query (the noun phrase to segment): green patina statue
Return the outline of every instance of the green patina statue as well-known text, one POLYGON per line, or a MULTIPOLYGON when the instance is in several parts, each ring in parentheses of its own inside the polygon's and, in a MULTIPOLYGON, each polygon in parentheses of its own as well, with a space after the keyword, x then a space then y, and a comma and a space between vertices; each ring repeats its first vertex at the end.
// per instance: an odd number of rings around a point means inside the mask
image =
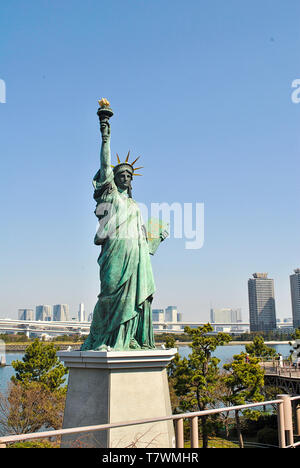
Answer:
MULTIPOLYGON (((131 184, 133 176, 138 175, 135 171, 142 168, 134 168, 137 159, 130 164, 128 155, 122 164, 117 154, 118 162, 116 166, 111 166, 110 139, 110 128, 109 119, 113 114, 108 101, 102 98, 98 112, 102 137, 101 154, 101 167, 93 179, 94 195, 97 204, 95 213, 99 221, 99 228, 94 239, 95 245, 101 245, 101 252, 99 258, 101 290, 94 311, 89 335, 83 344, 80 350, 142 350, 155 348, 152 320, 151 304, 155 288, 150 257, 152 240, 147 234, 147 230, 143 224, 138 204, 132 199, 131 184)), ((156 247, 168 234, 166 230, 160 226, 156 247)))

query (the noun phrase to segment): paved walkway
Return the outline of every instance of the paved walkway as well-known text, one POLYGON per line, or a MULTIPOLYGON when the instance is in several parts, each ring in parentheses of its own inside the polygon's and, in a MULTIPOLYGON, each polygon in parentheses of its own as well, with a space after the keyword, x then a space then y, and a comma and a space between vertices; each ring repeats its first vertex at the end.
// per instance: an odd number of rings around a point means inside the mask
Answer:
POLYGON ((262 365, 264 367, 266 375, 276 375, 284 377, 299 378, 300 380, 300 369, 290 365, 283 365, 283 367, 281 367, 276 364, 275 366, 273 362, 263 362, 262 365))

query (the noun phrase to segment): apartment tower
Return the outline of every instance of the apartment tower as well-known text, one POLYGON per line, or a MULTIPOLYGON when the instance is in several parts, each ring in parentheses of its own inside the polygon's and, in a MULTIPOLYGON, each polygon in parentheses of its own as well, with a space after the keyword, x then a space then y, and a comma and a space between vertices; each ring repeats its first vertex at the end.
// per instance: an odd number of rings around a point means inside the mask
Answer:
POLYGON ((300 328, 300 268, 294 270, 294 274, 290 275, 291 296, 292 304, 293 328, 300 328))
POLYGON ((249 309, 250 327, 250 331, 253 332, 261 331, 266 332, 276 329, 276 317, 274 291, 274 280, 269 278, 267 273, 254 273, 252 278, 248 280, 249 309))
POLYGON ((68 321, 70 320, 69 315, 69 306, 66 304, 58 304, 53 306, 53 321, 68 321))

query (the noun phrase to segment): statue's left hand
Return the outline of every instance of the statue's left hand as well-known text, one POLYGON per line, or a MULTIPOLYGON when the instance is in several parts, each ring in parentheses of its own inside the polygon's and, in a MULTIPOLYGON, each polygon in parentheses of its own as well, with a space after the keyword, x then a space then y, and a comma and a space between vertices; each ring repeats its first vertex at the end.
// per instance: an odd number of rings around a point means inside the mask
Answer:
POLYGON ((165 240, 169 235, 169 232, 166 230, 164 230, 160 235, 161 241, 165 240))

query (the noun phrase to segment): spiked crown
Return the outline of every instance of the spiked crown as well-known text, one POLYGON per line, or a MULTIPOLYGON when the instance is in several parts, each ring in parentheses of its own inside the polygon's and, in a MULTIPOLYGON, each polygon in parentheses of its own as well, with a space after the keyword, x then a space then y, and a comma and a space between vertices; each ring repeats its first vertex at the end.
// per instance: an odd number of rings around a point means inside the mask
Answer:
POLYGON ((135 172, 135 171, 144 167, 140 166, 142 167, 134 167, 134 164, 139 160, 140 156, 136 158, 133 162, 129 162, 130 151, 128 151, 127 158, 126 156, 125 162, 121 162, 121 161, 118 154, 116 155, 117 157, 118 164, 114 166, 112 165, 113 170, 115 175, 119 172, 122 171, 127 170, 131 172, 132 176, 139 176, 143 175, 135 172))

